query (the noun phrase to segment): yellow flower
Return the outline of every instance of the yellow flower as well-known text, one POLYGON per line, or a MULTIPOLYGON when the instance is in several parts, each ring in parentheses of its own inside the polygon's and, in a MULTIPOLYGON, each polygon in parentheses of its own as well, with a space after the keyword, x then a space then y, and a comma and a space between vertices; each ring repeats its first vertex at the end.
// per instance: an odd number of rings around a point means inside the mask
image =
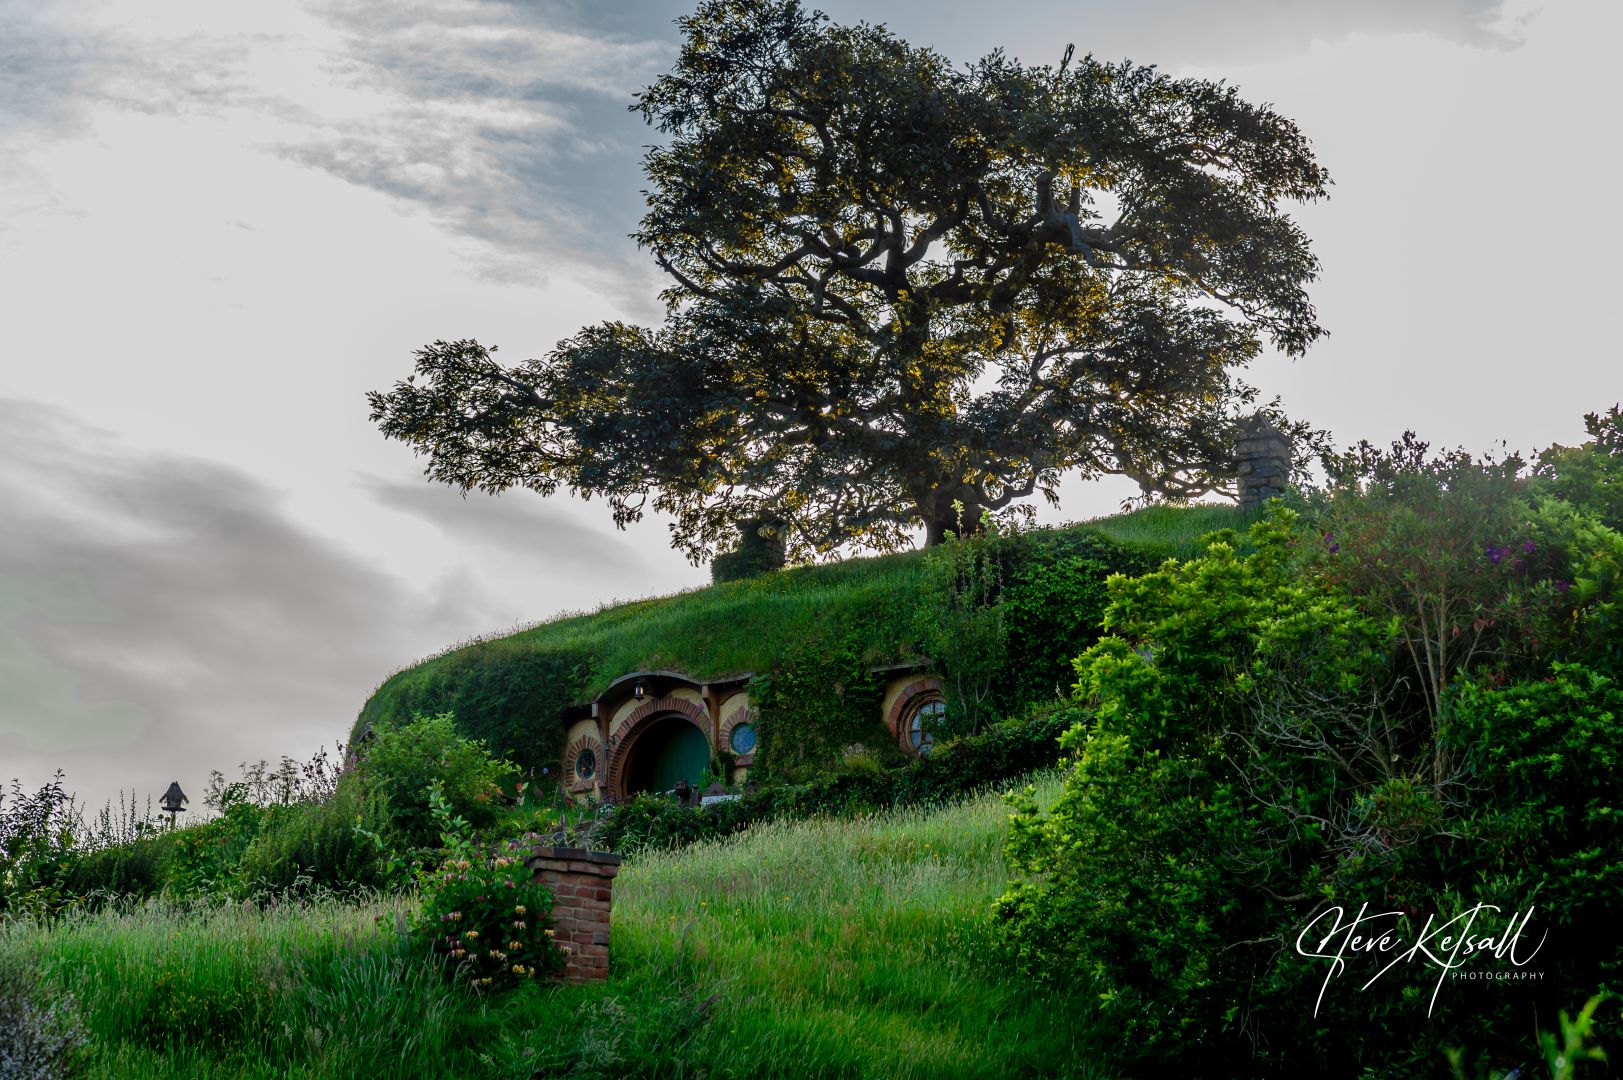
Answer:
POLYGON ((508 949, 515 951, 522 949, 522 942, 516 941, 510 941, 508 944, 508 949))
POLYGON ((548 938, 553 938, 555 935, 554 929, 548 928, 544 930, 544 935, 548 938))
POLYGON ((515 914, 522 916, 528 913, 525 906, 519 905, 514 908, 515 914))
POLYGON ((470 930, 465 932, 465 936, 470 939, 475 939, 479 936, 479 932, 476 930, 470 930))
POLYGON ((519 964, 512 965, 511 971, 516 974, 524 974, 525 969, 523 965, 519 964))

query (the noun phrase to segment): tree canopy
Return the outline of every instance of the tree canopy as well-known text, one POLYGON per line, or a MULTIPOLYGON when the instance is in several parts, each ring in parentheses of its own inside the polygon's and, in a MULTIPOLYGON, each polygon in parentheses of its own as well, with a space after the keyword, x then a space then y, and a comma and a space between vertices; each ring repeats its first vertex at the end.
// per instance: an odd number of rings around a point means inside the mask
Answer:
POLYGON ((1323 197, 1329 179, 1294 123, 1219 82, 1171 78, 1150 67, 1067 56, 1058 66, 1025 66, 997 51, 965 67, 871 25, 840 26, 790 0, 712 0, 678 22, 685 40, 673 69, 640 94, 634 106, 666 139, 645 156, 647 212, 634 236, 670 276, 664 324, 653 329, 614 321, 585 328, 542 357, 506 367, 476 340, 438 341, 418 351, 414 376, 370 397, 373 421, 429 458, 427 476, 468 490, 522 488, 605 497, 622 527, 652 507, 673 516, 673 542, 696 561, 728 545, 739 522, 779 534, 794 559, 851 546, 894 549, 922 525, 928 539, 1039 492, 1056 502, 1062 475, 1127 474, 1147 493, 1191 498, 1233 483, 1232 430, 1258 395, 1235 374, 1268 342, 1297 356, 1323 333, 1304 289, 1319 269, 1305 236, 1279 204, 1323 197))

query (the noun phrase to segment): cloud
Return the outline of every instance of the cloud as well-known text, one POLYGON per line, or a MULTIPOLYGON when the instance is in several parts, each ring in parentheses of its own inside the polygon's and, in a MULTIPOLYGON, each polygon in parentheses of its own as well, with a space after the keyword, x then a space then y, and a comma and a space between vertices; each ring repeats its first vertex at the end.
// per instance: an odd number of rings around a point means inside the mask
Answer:
MULTIPOLYGON (((627 110, 636 92, 667 70, 679 43, 674 21, 696 6, 686 0, 406 0, 323 0, 314 6, 208 7, 187 17, 53 0, 23 0, 0 10, 0 135, 16 140, 82 135, 99 107, 156 114, 207 113, 238 119, 259 148, 422 211, 465 245, 462 252, 485 280, 531 285, 561 273, 609 294, 637 318, 657 318, 658 271, 628 237, 641 219, 642 149, 660 137, 627 110)), ((1066 41, 1106 58, 1127 55, 1146 63, 1180 67, 1271 61, 1356 34, 1426 33, 1474 46, 1502 49, 1517 42, 1498 0, 1308 0, 1281 5, 1275 0, 1162 0, 1133 4, 1044 0, 1001 6, 898 0, 830 0, 821 4, 839 21, 887 21, 900 35, 969 61, 1000 45, 1031 62, 1057 62, 1066 41)))
POLYGON ((651 134, 628 110, 635 92, 666 68, 675 52, 667 19, 639 20, 644 33, 632 33, 625 9, 599 19, 593 9, 566 3, 513 4, 479 0, 426 0, 412 5, 372 2, 334 4, 320 10, 343 35, 343 54, 336 67, 350 89, 379 96, 379 107, 370 114, 333 123, 281 148, 291 159, 424 207, 443 225, 480 243, 485 254, 478 264, 483 276, 509 282, 531 282, 559 269, 648 304, 652 267, 628 238, 642 215, 640 155, 651 134))
POLYGON ((998 45, 1029 63, 1058 63, 1068 42, 1105 60, 1127 56, 1138 62, 1170 68, 1275 62, 1303 53, 1316 42, 1335 44, 1357 34, 1380 36, 1419 33, 1474 47, 1503 50, 1521 43, 1517 26, 1504 15, 1505 0, 1272 0, 1155 0, 1130 4, 1107 0, 1037 0, 1017 5, 961 5, 950 20, 941 18, 941 5, 923 0, 888 0, 882 3, 829 0, 816 4, 837 20, 882 22, 916 44, 930 44, 959 60, 976 59, 998 45))
POLYGON ((123 784, 162 788, 174 772, 200 781, 208 768, 310 747, 342 736, 371 686, 400 662, 444 639, 446 626, 478 626, 482 620, 456 582, 421 593, 293 521, 281 493, 239 469, 190 456, 138 453, 58 409, 8 398, 0 401, 0 589, 0 772, 44 777, 57 763, 68 766, 70 784, 103 793, 123 784))
POLYGON ((124 29, 97 23, 83 7, 46 0, 23 0, 0 8, 0 137, 70 138, 85 133, 97 105, 150 114, 176 114, 191 110, 215 111, 238 100, 251 98, 254 90, 244 71, 244 60, 265 40, 263 35, 187 33, 163 37, 161 47, 124 29))
POLYGON ((382 506, 430 524, 460 547, 482 548, 519 563, 532 572, 538 568, 548 578, 558 580, 581 574, 618 577, 650 575, 654 570, 631 543, 617 534, 573 521, 535 495, 523 491, 495 497, 475 491, 464 497, 451 487, 422 480, 394 481, 364 475, 358 478, 359 487, 382 506))

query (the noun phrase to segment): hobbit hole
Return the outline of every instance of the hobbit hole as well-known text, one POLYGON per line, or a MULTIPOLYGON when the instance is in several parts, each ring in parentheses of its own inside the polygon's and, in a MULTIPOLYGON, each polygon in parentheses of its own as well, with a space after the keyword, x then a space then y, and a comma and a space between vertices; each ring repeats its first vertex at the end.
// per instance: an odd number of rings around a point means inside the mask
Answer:
MULTIPOLYGON (((568 729, 561 767, 566 789, 574 795, 620 802, 643 792, 671 792, 680 782, 697 791, 706 772, 718 769, 720 753, 730 756, 734 781, 745 780, 759 750, 759 714, 748 693, 753 673, 710 682, 670 669, 627 673, 615 681, 593 701, 567 712, 568 729)), ((946 710, 937 678, 923 676, 918 664, 901 664, 875 671, 887 684, 880 715, 897 744, 908 754, 927 753, 934 740, 932 727, 946 710)))

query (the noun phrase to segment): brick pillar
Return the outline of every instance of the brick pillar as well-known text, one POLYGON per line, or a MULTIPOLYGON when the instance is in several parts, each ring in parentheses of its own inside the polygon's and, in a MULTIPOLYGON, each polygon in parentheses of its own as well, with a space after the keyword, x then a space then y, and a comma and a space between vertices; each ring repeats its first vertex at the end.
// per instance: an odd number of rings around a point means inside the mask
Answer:
POLYGON ((1289 438, 1260 413, 1245 421, 1236 443, 1237 474, 1240 508, 1249 510, 1258 508, 1269 499, 1284 494, 1289 476, 1291 450, 1289 438))
POLYGON ((604 979, 608 977, 612 882, 619 870, 621 859, 619 855, 576 848, 537 847, 525 863, 535 881, 548 889, 554 896, 552 923, 557 943, 570 949, 561 978, 568 982, 585 982, 604 979))

